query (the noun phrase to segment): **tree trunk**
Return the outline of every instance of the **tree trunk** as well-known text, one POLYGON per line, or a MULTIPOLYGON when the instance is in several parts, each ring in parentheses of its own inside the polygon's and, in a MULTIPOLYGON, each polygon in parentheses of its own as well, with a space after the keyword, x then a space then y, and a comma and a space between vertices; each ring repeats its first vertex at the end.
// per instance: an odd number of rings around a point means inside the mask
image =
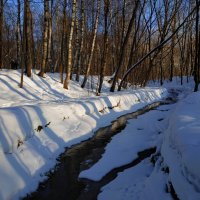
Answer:
POLYGON ((194 77, 195 86, 194 88, 194 92, 197 92, 198 90, 198 86, 199 82, 198 77, 199 59, 198 60, 199 56, 198 54, 199 52, 199 5, 198 0, 196 0, 196 35, 195 50, 195 60, 194 73, 193 71, 194 77))
POLYGON ((75 43, 75 53, 73 65, 74 72, 76 75, 77 78, 78 65, 78 61, 80 56, 80 33, 79 26, 78 11, 78 4, 77 2, 76 9, 76 16, 75 23, 76 31, 75 36, 76 34, 75 43))
MULTIPOLYGON (((174 51, 175 41, 175 37, 176 36, 172 37, 171 48, 171 50, 170 63, 171 61, 170 66, 170 82, 172 82, 174 71, 173 73, 174 69, 174 51)), ((172 28, 172 32, 176 31, 175 30, 176 22, 176 15, 173 20, 172 28)))
POLYGON ((51 0, 51 12, 49 13, 48 26, 48 42, 47 53, 47 57, 46 66, 49 70, 49 71, 53 72, 53 68, 54 69, 52 65, 53 64, 52 61, 52 53, 53 45, 52 40, 53 42, 52 33, 52 12, 53 0, 51 0))
POLYGON ((116 70, 115 73, 112 84, 110 90, 112 92, 116 91, 115 90, 115 88, 117 81, 120 69, 121 69, 123 63, 125 52, 126 47, 130 36, 131 34, 132 28, 135 20, 136 14, 139 4, 140 1, 138 0, 135 2, 135 6, 132 12, 132 16, 130 21, 129 24, 127 32, 124 39, 123 44, 121 48, 119 60, 119 62, 116 70))
POLYGON ((24 46, 23 51, 24 57, 24 61, 26 72, 28 77, 31 77, 32 64, 31 51, 31 14, 29 0, 24 0, 24 46))
POLYGON ((101 64, 100 75, 100 80, 98 89, 98 93, 102 92, 101 91, 104 78, 105 69, 106 65, 106 61, 108 50, 108 19, 110 3, 110 0, 104 0, 104 30, 105 28, 104 33, 104 47, 102 60, 101 64))
POLYGON ((0 0, 0 71, 2 69, 3 61, 2 52, 3 54, 2 50, 3 52, 3 43, 2 45, 3 39, 3 13, 4 9, 3 6, 4 8, 3 1, 4 0, 0 0))
POLYGON ((20 18, 21 6, 20 0, 17 0, 17 5, 18 3, 17 8, 18 8, 17 19, 17 27, 16 38, 17 42, 16 40, 17 46, 17 63, 19 67, 20 65, 21 69, 21 75, 20 86, 22 89, 23 85, 23 73, 24 69, 22 64, 21 61, 21 45, 20 38, 21 40, 21 36, 20 32, 21 34, 20 28, 21 22, 20 18))
POLYGON ((97 9, 95 23, 94 29, 94 33, 92 43, 91 52, 90 50, 89 60, 86 71, 83 82, 81 86, 83 88, 85 87, 89 74, 91 68, 92 60, 94 52, 94 50, 96 39, 97 32, 98 26, 99 18, 100 4, 101 0, 98 0, 97 3, 97 9))
POLYGON ((83 53, 84 41, 85 25, 85 11, 84 0, 81 0, 81 36, 80 49, 79 53, 78 58, 76 77, 76 81, 80 82, 79 81, 80 71, 81 65, 81 61, 83 61, 83 53))
POLYGON ((20 48, 21 50, 20 46, 21 48, 20 40, 21 36, 20 35, 20 23, 21 25, 20 19, 20 15, 21 5, 20 0, 17 0, 18 4, 18 8, 17 21, 17 27, 16 36, 17 50, 17 61, 18 65, 21 65, 20 56, 20 48))
POLYGON ((48 39, 48 30, 49 26, 48 28, 49 12, 49 0, 44 0, 44 19, 43 36, 43 42, 42 61, 41 69, 38 75, 42 77, 44 77, 45 72, 46 68, 47 58, 48 39))
POLYGON ((72 43, 74 28, 75 21, 76 15, 76 0, 73 0, 72 14, 72 18, 70 32, 68 47, 68 56, 66 72, 66 76, 63 87, 66 89, 69 89, 69 83, 71 74, 72 66, 72 43))
POLYGON ((122 87, 123 83, 126 79, 129 74, 130 74, 132 70, 139 66, 144 60, 150 56, 155 52, 159 52, 163 46, 164 45, 170 40, 171 40, 174 35, 179 31, 181 27, 185 24, 189 17, 193 14, 196 9, 196 6, 188 15, 183 21, 176 29, 168 38, 163 41, 149 52, 140 59, 129 69, 127 71, 122 78, 122 79, 118 88, 118 91, 120 91, 122 87))
POLYGON ((65 62, 64 58, 65 56, 64 51, 65 53, 64 49, 64 45, 66 41, 66 19, 67 21, 66 16, 66 14, 67 0, 64 0, 63 11, 63 16, 62 33, 61 48, 61 53, 60 51, 61 57, 61 65, 60 76, 60 80, 63 85, 63 77, 65 62))

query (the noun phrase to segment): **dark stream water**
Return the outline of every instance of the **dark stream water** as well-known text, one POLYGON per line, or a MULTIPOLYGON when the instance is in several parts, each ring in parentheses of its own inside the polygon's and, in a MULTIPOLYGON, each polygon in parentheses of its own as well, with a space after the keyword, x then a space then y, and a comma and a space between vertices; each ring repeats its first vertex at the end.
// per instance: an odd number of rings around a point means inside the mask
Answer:
POLYGON ((92 200, 96 199, 101 187, 105 185, 114 179, 117 175, 117 173, 138 164, 142 160, 148 157, 156 151, 156 148, 154 147, 138 153, 138 158, 130 163, 115 169, 110 172, 98 182, 94 182, 90 180, 82 179, 78 179, 79 174, 81 171, 89 168, 100 159, 108 142, 110 141, 112 137, 123 130, 126 126, 128 120, 131 119, 137 118, 137 116, 141 115, 161 105, 166 104, 173 103, 173 99, 169 98, 167 100, 159 102, 154 103, 143 108, 135 112, 124 115, 120 117, 111 123, 111 125, 99 129, 92 138, 66 149, 66 151, 59 157, 58 162, 55 168, 53 173, 48 172, 48 180, 40 184, 36 192, 29 195, 23 199, 30 200, 42 200, 46 199, 59 200, 73 200, 77 199, 82 200, 92 200))

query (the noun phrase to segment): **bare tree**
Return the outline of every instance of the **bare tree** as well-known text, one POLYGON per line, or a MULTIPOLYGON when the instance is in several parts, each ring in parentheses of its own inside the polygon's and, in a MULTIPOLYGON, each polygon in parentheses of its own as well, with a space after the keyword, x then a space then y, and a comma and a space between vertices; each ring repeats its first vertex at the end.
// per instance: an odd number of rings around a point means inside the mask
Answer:
POLYGON ((85 87, 89 74, 91 68, 93 55, 94 54, 94 50, 96 39, 98 26, 99 22, 99 18, 100 6, 101 0, 97 0, 97 9, 95 22, 94 31, 92 43, 91 50, 89 56, 89 61, 87 66, 86 71, 83 82, 81 86, 83 88, 85 87))
POLYGON ((4 8, 4 4, 3 0, 0 0, 0 69, 2 69, 3 61, 2 53, 3 49, 3 20, 4 8))
POLYGON ((23 43, 23 47, 24 63, 26 71, 28 77, 31 77, 32 64, 31 49, 31 13, 29 0, 24 0, 24 32, 23 43))
POLYGON ((62 28, 62 34, 61 38, 62 36, 61 43, 61 48, 60 52, 61 56, 61 62, 60 77, 61 82, 63 85, 63 77, 65 62, 65 58, 64 60, 65 54, 65 48, 64 48, 66 41, 66 23, 67 19, 66 14, 67 0, 64 0, 63 5, 63 13, 62 28))
MULTIPOLYGON (((175 36, 172 37, 171 45, 171 49, 170 62, 170 81, 172 81, 173 76, 174 72, 173 74, 174 70, 174 56, 175 42, 175 36)), ((172 26, 172 32, 174 32, 176 27, 176 15, 173 19, 172 26)))
POLYGON ((126 79, 128 75, 129 75, 131 71, 137 67, 146 59, 151 55, 157 51, 160 51, 163 46, 169 41, 172 39, 172 38, 180 29, 187 21, 190 16, 195 12, 196 8, 196 7, 191 10, 191 11, 188 15, 176 29, 171 35, 159 44, 149 52, 146 54, 140 59, 129 69, 127 71, 122 78, 122 79, 119 85, 118 90, 119 91, 121 90, 123 83, 126 79))
POLYGON ((72 66, 72 43, 74 28, 75 21, 76 15, 76 2, 77 4, 76 0, 73 0, 72 11, 72 17, 71 24, 70 33, 68 45, 68 56, 66 72, 66 76, 63 87, 66 89, 69 89, 69 83, 71 74, 72 66))
POLYGON ((46 67, 51 71, 53 71, 52 55, 53 45, 52 27, 53 9, 53 0, 50 0, 50 6, 48 20, 48 41, 47 52, 47 56, 46 67))
POLYGON ((81 65, 81 60, 83 60, 83 53, 84 41, 85 25, 85 9, 84 0, 81 0, 81 25, 80 38, 78 50, 76 70, 76 81, 79 82, 79 78, 81 65))
POLYGON ((101 65, 100 76, 100 80, 98 89, 98 93, 100 93, 102 88, 103 81, 105 73, 106 61, 107 56, 108 52, 108 22, 109 12, 110 4, 110 0, 104 0, 104 44, 103 55, 101 65))
POLYGON ((195 60, 194 73, 193 71, 194 77, 195 86, 194 88, 194 92, 197 92, 198 91, 199 79, 199 61, 200 63, 199 56, 200 51, 199 48, 200 50, 199 46, 200 42, 198 41, 200 40, 199 35, 199 4, 198 0, 196 0, 196 34, 195 49, 195 60))
POLYGON ((136 15, 136 14, 139 4, 139 2, 141 1, 137 0, 135 3, 132 13, 132 16, 129 23, 127 32, 124 39, 123 44, 121 48, 120 54, 119 61, 117 68, 115 72, 112 84, 110 90, 112 92, 114 92, 116 84, 119 74, 119 72, 122 66, 125 53, 125 49, 127 45, 129 38, 131 34, 132 29, 136 15))
POLYGON ((21 42, 21 33, 20 29, 21 23, 20 17, 21 9, 21 5, 20 0, 17 0, 17 5, 18 9, 16 10, 18 10, 17 17, 17 26, 16 35, 17 51, 17 61, 18 65, 20 64, 21 66, 20 54, 21 44, 20 40, 21 42))
POLYGON ((45 72, 46 68, 48 52, 48 34, 49 30, 48 32, 49 26, 48 27, 49 17, 49 0, 44 0, 44 17, 43 34, 43 43, 42 60, 41 69, 39 73, 38 74, 39 76, 44 77, 45 72))

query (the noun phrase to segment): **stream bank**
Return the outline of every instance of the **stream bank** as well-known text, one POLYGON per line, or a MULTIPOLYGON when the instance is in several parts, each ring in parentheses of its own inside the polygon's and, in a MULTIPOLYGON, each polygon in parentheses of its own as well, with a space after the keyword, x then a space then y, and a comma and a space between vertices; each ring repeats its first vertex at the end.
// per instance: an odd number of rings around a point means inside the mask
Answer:
POLYGON ((157 108, 160 105, 173 103, 175 99, 174 98, 169 98, 164 101, 157 102, 149 105, 135 112, 124 115, 113 121, 111 125, 104 127, 99 129, 91 139, 82 142, 67 149, 58 159, 58 163, 53 171, 48 173, 48 180, 40 184, 37 191, 27 196, 25 199, 63 199, 67 200, 82 199, 95 199, 99 192, 101 187, 114 179, 117 175, 117 173, 137 164, 142 160, 148 157, 156 151, 155 146, 142 152, 138 153, 138 158, 130 163, 126 165, 113 170, 106 175, 101 181, 97 182, 93 182, 88 180, 82 179, 78 179, 79 173, 84 170, 89 168, 95 163, 99 160, 104 152, 104 149, 114 135, 121 132, 126 126, 128 120, 131 119, 137 118, 138 116, 157 108))

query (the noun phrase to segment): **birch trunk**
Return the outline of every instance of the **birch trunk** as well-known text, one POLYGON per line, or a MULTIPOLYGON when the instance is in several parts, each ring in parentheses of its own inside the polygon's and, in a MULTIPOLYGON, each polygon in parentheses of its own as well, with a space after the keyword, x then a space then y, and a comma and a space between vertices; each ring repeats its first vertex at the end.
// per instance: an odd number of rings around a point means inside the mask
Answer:
POLYGON ((83 55, 84 37, 83 39, 85 31, 85 13, 84 0, 81 0, 81 35, 80 48, 78 54, 77 70, 76 75, 76 81, 79 82, 80 70, 81 66, 81 62, 83 59, 82 60, 83 56, 83 55))
POLYGON ((72 43, 74 28, 75 21, 76 15, 75 17, 76 13, 76 0, 73 0, 72 14, 72 18, 70 32, 68 47, 68 56, 66 72, 66 76, 63 87, 66 89, 69 89, 69 84, 70 78, 72 67, 72 43))

